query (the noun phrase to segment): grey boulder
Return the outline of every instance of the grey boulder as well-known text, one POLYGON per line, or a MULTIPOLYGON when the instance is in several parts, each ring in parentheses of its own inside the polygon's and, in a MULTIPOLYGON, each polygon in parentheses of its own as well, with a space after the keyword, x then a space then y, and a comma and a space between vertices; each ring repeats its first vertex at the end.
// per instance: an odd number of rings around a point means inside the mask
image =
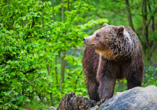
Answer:
POLYGON ((151 86, 143 87, 136 87, 132 89, 122 92, 120 92, 116 93, 113 97, 106 101, 99 107, 97 106, 90 108, 90 110, 157 110, 157 87, 152 85, 151 86))

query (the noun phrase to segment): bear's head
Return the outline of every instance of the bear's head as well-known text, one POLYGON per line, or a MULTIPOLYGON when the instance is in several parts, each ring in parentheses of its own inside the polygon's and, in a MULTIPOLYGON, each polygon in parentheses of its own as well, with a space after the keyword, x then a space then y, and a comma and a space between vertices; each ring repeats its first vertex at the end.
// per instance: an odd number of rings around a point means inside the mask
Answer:
POLYGON ((84 37, 84 41, 85 45, 89 47, 94 48, 96 52, 104 56, 106 59, 110 60, 114 60, 116 56, 116 54, 114 52, 113 47, 112 49, 111 45, 117 45, 114 43, 118 43, 125 35, 123 34, 125 34, 124 30, 124 26, 115 26, 109 25, 106 23, 104 23, 101 29, 98 30, 94 32, 94 34, 88 37, 84 37))

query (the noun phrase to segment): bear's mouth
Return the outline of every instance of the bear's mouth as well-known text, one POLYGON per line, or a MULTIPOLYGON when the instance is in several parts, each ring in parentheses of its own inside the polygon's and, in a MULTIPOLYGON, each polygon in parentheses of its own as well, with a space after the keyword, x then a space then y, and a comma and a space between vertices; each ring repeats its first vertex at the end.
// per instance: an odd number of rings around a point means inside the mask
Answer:
POLYGON ((91 44, 87 46, 92 46, 96 44, 91 44))
POLYGON ((92 46, 96 44, 89 44, 85 42, 83 43, 87 46, 92 46))

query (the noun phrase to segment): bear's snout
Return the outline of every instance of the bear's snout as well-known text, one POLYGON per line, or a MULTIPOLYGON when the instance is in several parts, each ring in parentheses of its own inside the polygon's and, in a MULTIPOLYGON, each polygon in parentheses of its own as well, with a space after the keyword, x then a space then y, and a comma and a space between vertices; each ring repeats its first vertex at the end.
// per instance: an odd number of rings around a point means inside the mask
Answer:
POLYGON ((93 36, 88 36, 90 37, 85 37, 83 38, 84 42, 84 43, 86 46, 90 46, 91 47, 92 45, 92 48, 95 44, 93 40, 93 36))
POLYGON ((88 38, 84 37, 83 40, 83 41, 85 45, 89 45, 89 41, 88 38))

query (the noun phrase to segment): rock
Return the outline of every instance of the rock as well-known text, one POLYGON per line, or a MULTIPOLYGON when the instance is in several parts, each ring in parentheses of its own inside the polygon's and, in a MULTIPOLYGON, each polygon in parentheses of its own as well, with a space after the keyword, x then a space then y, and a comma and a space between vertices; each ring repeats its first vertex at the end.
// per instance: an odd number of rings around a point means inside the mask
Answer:
MULTIPOLYGON (((153 86, 143 87, 136 87, 132 89, 122 92, 117 93, 111 98, 103 103, 99 108, 99 110, 157 110, 157 87, 152 85, 153 86)), ((90 110, 94 110, 98 109, 97 105, 95 109, 91 108, 90 110)))
POLYGON ((92 101, 87 99, 89 98, 80 96, 75 96, 75 93, 71 92, 73 93, 66 94, 64 98, 62 98, 58 107, 57 110, 86 110, 94 106, 95 104, 96 106, 96 102, 94 101, 92 101))
POLYGON ((99 106, 97 105, 93 107, 88 110, 98 110, 99 106))
POLYGON ((58 110, 94 110, 157 110, 157 87, 152 85, 153 86, 143 87, 136 87, 132 89, 122 92, 120 92, 116 93, 113 97, 106 101, 102 104, 100 106, 96 105, 96 103, 97 102, 88 100, 88 98, 80 96, 75 96, 75 93, 70 93, 65 95, 65 97, 61 99, 59 106, 57 109, 58 110), (95 105, 97 106, 94 106, 95 105))

